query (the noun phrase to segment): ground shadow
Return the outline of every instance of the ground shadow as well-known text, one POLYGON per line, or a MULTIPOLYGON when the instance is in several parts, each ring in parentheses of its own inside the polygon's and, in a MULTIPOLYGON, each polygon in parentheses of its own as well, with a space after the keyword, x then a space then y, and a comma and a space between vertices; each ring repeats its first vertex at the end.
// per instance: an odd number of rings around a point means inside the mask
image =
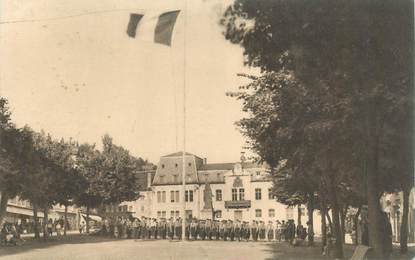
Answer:
MULTIPOLYGON (((64 236, 57 238, 56 236, 49 238, 45 241, 43 238, 37 239, 31 238, 25 239, 24 245, 12 246, 0 246, 0 257, 18 254, 26 252, 31 250, 48 248, 64 244, 74 244, 95 243, 99 243, 115 241, 120 241, 124 239, 118 239, 111 237, 99 236, 91 235, 69 234, 65 237, 64 236)), ((138 240, 143 242, 147 240, 145 240, 138 240)))

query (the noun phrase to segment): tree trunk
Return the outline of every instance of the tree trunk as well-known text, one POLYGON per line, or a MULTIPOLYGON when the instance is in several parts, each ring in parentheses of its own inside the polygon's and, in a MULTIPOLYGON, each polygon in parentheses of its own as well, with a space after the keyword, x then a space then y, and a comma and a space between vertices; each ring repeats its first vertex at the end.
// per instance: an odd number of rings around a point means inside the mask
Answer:
POLYGON ((326 210, 325 212, 329 225, 330 233, 333 234, 333 226, 331 218, 329 212, 329 210, 326 210))
POLYGON ((346 225, 345 220, 346 222, 346 217, 348 209, 348 205, 345 205, 344 209, 343 207, 342 209, 340 213, 341 213, 340 218, 341 216, 341 224, 342 238, 344 244, 345 242, 346 225))
POLYGON ((379 115, 377 100, 374 99, 372 102, 368 102, 368 108, 366 118, 366 141, 367 139, 365 159, 367 167, 366 170, 366 186, 368 209, 369 244, 373 249, 374 258, 379 259, 388 259, 388 247, 385 242, 383 231, 385 230, 383 221, 382 220, 382 213, 380 203, 380 198, 381 192, 379 189, 379 180, 378 176, 379 172, 379 147, 382 124, 379 115))
POLYGON ((68 207, 65 203, 64 207, 65 205, 64 218, 64 222, 63 226, 64 230, 64 236, 68 235, 67 234, 67 215, 68 207))
POLYGON ((34 233, 35 239, 39 239, 40 238, 38 222, 39 221, 38 218, 38 209, 36 204, 32 203, 33 207, 34 224, 33 229, 34 227, 34 233))
POLYGON ((8 194, 5 192, 1 192, 1 195, 0 200, 1 198, 0 205, 0 227, 2 227, 5 221, 5 220, 7 213, 7 206, 9 198, 8 194))
POLYGON ((321 205, 321 211, 320 209, 321 215, 321 223, 322 241, 322 253, 324 252, 324 248, 327 244, 327 232, 326 215, 327 214, 326 211, 327 211, 326 206, 324 202, 322 202, 321 205))
POLYGON ((377 172, 377 156, 374 156, 375 158, 368 162, 367 181, 366 185, 367 187, 368 214, 369 238, 369 244, 373 249, 374 257, 377 259, 388 259, 388 255, 386 251, 387 246, 384 243, 384 235, 382 231, 384 230, 382 218, 381 214, 381 210, 379 198, 378 181, 377 172))
POLYGON ((43 237, 45 241, 47 239, 49 235, 47 231, 49 230, 47 230, 48 220, 48 208, 46 205, 44 208, 44 214, 43 233, 43 237))
POLYGON ((90 229, 89 224, 89 214, 90 214, 89 210, 89 206, 87 206, 86 209, 86 217, 87 215, 86 220, 86 233, 89 234, 89 227, 90 229))
POLYGON ((301 205, 298 205, 297 208, 297 226, 301 225, 301 205))
POLYGON ((408 249, 407 243, 408 241, 408 225, 409 205, 409 201, 410 189, 408 185, 404 185, 403 192, 403 208, 401 225, 400 229, 400 252, 404 254, 407 253, 408 249))
POLYGON ((314 194, 310 194, 307 206, 308 216, 308 226, 307 224, 308 230, 308 245, 311 246, 314 244, 314 227, 313 223, 314 219, 313 220, 314 204, 314 194))
POLYGON ((329 186, 330 194, 330 199, 332 207, 333 227, 333 232, 332 234, 335 239, 335 243, 334 258, 343 258, 343 238, 340 220, 340 214, 341 214, 336 191, 336 186, 332 176, 330 179, 331 182, 329 186))
POLYGON ((357 211, 355 216, 354 217, 354 221, 355 237, 355 245, 358 245, 358 240, 359 236, 358 232, 358 228, 359 222, 358 224, 359 216, 361 211, 361 207, 360 205, 357 211))

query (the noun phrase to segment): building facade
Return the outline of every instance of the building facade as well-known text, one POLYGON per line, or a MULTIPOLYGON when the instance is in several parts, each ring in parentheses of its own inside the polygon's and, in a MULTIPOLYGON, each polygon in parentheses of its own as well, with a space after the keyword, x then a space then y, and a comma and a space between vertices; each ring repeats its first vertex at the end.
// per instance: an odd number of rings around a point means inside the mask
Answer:
MULTIPOLYGON (((299 211, 301 223, 305 225, 308 219, 305 207, 288 207, 276 201, 272 194, 272 181, 266 167, 250 162, 222 163, 207 163, 207 160, 187 152, 185 156, 185 178, 186 182, 185 203, 186 216, 201 219, 232 220, 250 221, 254 220, 263 221, 272 221, 293 219, 297 224, 299 211)), ((182 153, 179 152, 161 157, 155 173, 148 173, 148 190, 142 192, 138 201, 122 203, 137 217, 168 218, 177 218, 182 216, 183 209, 182 182, 182 153)), ((320 216, 315 212, 314 221, 316 233, 320 228, 320 216)))
MULTIPOLYGON (((34 221, 33 208, 30 202, 26 200, 21 199, 17 196, 9 200, 6 211, 5 221, 12 223, 23 223, 28 225, 28 229, 27 232, 30 233, 34 221)), ((67 213, 67 218, 69 226, 69 229, 78 229, 80 216, 79 209, 72 206, 68 206, 67 213)), ((65 210, 64 206, 58 205, 54 205, 49 211, 48 216, 50 219, 55 220, 61 218, 63 218, 65 210)), ((40 208, 37 213, 39 223, 43 223, 43 219, 44 215, 42 210, 40 208)))

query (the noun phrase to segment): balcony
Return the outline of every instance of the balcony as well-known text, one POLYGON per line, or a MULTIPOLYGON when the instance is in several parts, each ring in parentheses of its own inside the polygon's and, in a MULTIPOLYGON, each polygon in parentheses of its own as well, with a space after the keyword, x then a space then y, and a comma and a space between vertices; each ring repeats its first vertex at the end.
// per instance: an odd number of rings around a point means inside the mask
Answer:
POLYGON ((225 208, 231 208, 229 209, 237 208, 235 209, 244 208, 250 208, 251 206, 251 201, 249 200, 239 200, 235 201, 225 201, 225 208))

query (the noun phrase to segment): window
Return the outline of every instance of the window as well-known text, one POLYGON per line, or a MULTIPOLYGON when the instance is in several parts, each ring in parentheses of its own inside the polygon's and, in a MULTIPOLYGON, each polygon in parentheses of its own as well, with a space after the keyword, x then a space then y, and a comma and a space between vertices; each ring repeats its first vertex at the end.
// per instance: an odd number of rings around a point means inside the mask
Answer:
POLYGON ((255 191, 255 199, 257 200, 261 200, 262 194, 261 193, 261 189, 260 188, 256 188, 255 191))
POLYGON ((273 199, 274 199, 273 193, 271 188, 269 188, 268 191, 268 199, 272 200, 273 199))
POLYGON ((270 218, 274 218, 275 216, 275 210, 273 209, 269 209, 268 212, 268 214, 270 218))
POLYGON ((174 218, 175 216, 175 211, 170 211, 170 217, 174 218))
POLYGON ((222 201, 222 190, 218 189, 217 191, 216 189, 216 201, 222 201))
POLYGON ((161 203, 161 192, 159 191, 157 191, 157 202, 160 203, 161 203))
POLYGON ((239 191, 239 200, 241 200, 241 201, 245 199, 244 196, 244 188, 240 188, 239 191))
POLYGON ((191 163, 188 163, 189 168, 191 165, 191 163))
POLYGON ((260 176, 261 172, 259 171, 257 171, 256 174, 258 176, 260 176))
POLYGON ((232 201, 236 201, 238 198, 237 189, 232 189, 232 201))
POLYGON ((127 211, 132 212, 133 211, 133 207, 131 206, 129 206, 129 210, 127 211))
POLYGON ((157 211, 157 218, 160 218, 161 216, 161 211, 157 211))
POLYGON ((162 191, 162 196, 161 200, 164 204, 166 201, 166 191, 162 191))
POLYGON ((159 181, 160 183, 164 183, 164 178, 165 180, 164 176, 159 176, 159 181))
POLYGON ((176 217, 177 218, 181 217, 180 216, 180 211, 175 211, 176 217))
POLYGON ((179 191, 175 191, 175 194, 176 200, 174 201, 179 202, 180 202, 180 195, 179 191))
POLYGON ((293 219, 293 208, 287 208, 286 211, 286 216, 287 220, 292 219, 293 219))
POLYGON ((188 190, 190 191, 185 191, 185 201, 188 202, 193 202, 193 190, 188 190))
POLYGON ((175 201, 175 191, 170 191, 170 199, 173 204, 175 201))
POLYGON ((163 163, 161 166, 164 170, 165 166, 163 163))
POLYGON ((174 183, 178 183, 178 175, 173 175, 173 177, 174 183))
POLYGON ((144 209, 144 206, 141 206, 141 210, 143 213, 144 209))
POLYGON ((255 216, 258 218, 262 217, 262 210, 260 209, 256 209, 255 212, 255 216))
POLYGON ((166 218, 166 211, 162 211, 161 213, 161 217, 164 218, 166 218))
POLYGON ((175 167, 178 168, 178 164, 176 162, 175 167))
POLYGON ((222 218, 222 211, 221 210, 217 210, 216 212, 215 210, 216 218, 222 218))

